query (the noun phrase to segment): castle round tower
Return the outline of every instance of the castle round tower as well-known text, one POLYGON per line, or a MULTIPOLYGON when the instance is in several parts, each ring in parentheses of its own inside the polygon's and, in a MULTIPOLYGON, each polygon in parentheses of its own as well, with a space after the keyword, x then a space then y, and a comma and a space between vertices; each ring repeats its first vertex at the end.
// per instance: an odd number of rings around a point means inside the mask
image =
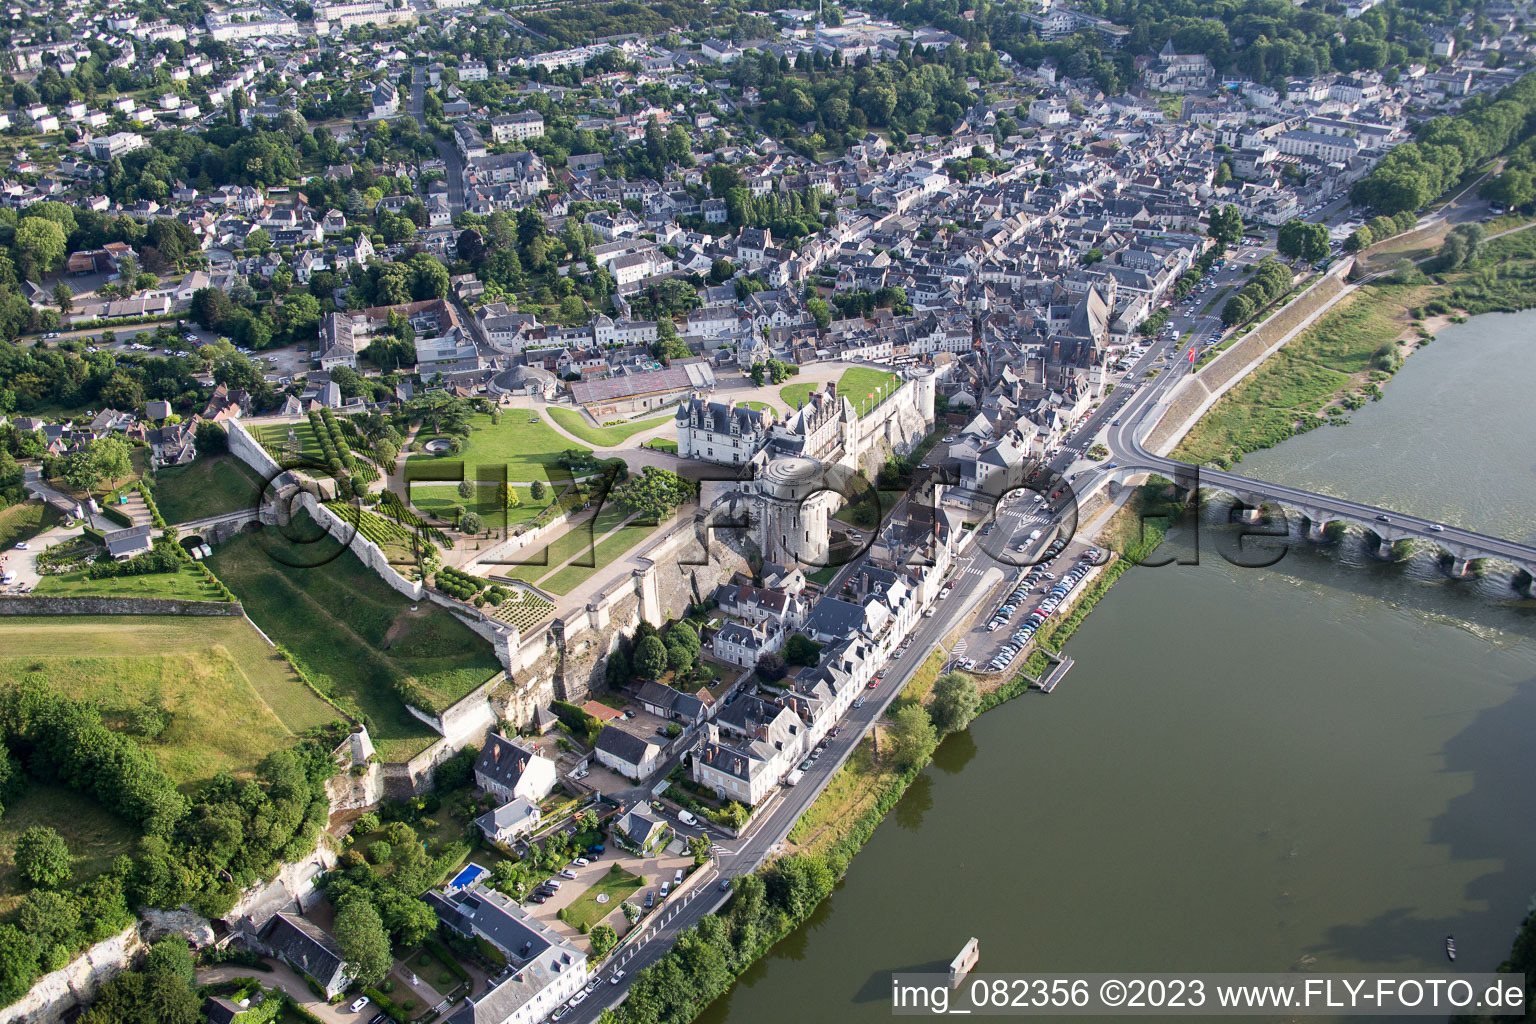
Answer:
POLYGON ((817 460, 799 456, 788 456, 770 460, 756 479, 760 505, 759 546, 765 559, 789 565, 798 563, 818 567, 826 564, 830 538, 830 519, 840 500, 829 490, 822 464, 817 460))
POLYGON ((916 390, 915 398, 917 410, 927 426, 931 428, 935 420, 935 407, 937 376, 936 372, 932 367, 918 366, 906 370, 908 379, 912 381, 916 390))

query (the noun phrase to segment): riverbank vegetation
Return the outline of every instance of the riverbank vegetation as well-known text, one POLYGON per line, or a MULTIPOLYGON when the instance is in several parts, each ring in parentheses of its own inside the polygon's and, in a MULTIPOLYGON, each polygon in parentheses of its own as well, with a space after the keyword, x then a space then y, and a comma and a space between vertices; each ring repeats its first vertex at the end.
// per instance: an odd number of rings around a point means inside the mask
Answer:
POLYGON ((1518 230, 1485 242, 1470 243, 1464 233, 1447 236, 1441 252, 1429 257, 1426 265, 1437 270, 1429 279, 1410 266, 1377 284, 1366 285, 1347 297, 1223 396, 1174 449, 1173 456, 1190 462, 1228 468, 1246 453, 1277 445, 1285 439, 1330 422, 1346 422, 1343 413, 1381 395, 1380 387, 1430 335, 1423 327, 1425 317, 1519 311, 1536 306, 1536 231, 1518 230))

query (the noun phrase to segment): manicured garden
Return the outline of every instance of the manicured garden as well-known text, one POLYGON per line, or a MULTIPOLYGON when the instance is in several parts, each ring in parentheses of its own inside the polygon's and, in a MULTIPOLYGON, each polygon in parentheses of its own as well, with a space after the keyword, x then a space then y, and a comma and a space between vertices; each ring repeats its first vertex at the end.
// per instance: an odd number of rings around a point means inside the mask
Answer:
POLYGON ((548 411, 551 418, 565 431, 596 447, 616 447, 635 434, 661 426, 674 421, 672 416, 663 416, 622 424, 603 426, 593 426, 583 414, 571 409, 552 407, 548 411))
POLYGON ((410 504, 419 511, 444 521, 453 521, 453 508, 461 507, 480 516, 486 528, 495 531, 509 530, 530 522, 555 501, 560 485, 546 486, 542 499, 535 499, 529 486, 513 486, 519 504, 507 509, 499 500, 501 492, 500 485, 482 484, 476 486, 473 496, 468 499, 459 494, 456 484, 413 483, 411 487, 410 504))
POLYGON ((203 570, 195 564, 185 564, 175 572, 160 572, 99 578, 91 578, 86 569, 57 575, 41 575, 33 593, 42 596, 69 596, 134 597, 205 601, 218 601, 222 599, 215 586, 207 581, 203 570))
POLYGON ((365 717, 379 751, 387 759, 400 761, 420 751, 436 739, 436 733, 405 710, 405 697, 426 711, 447 708, 496 674, 502 668, 487 643, 445 609, 425 601, 414 606, 328 536, 314 544, 270 552, 257 534, 245 533, 217 547, 209 561, 216 574, 238 595, 252 619, 277 643, 287 648, 316 685, 365 717), (307 568, 284 564, 279 557, 298 562, 301 554, 307 568))
POLYGON ((617 863, 610 867, 609 872, 558 913, 560 919, 584 934, 620 907, 622 903, 644 885, 644 878, 626 870, 617 863), (606 895, 608 900, 601 902, 597 901, 599 895, 606 895))
POLYGON ((168 467, 158 470, 153 481, 152 490, 157 507, 167 523, 176 524, 255 507, 259 501, 264 481, 242 461, 229 454, 212 458, 200 458, 185 466, 168 467))
MULTIPOLYGON (((489 414, 477 413, 470 416, 471 435, 462 440, 462 451, 456 455, 415 451, 408 457, 411 465, 422 463, 424 468, 434 462, 462 463, 465 468, 464 476, 472 479, 495 476, 489 467, 507 466, 507 480, 516 483, 528 483, 538 479, 548 482, 567 482, 571 475, 557 463, 561 453, 575 447, 570 440, 557 432, 535 411, 509 410, 501 414, 499 423, 493 424, 489 414), (488 467, 482 475, 481 467, 488 467)), ((424 431, 417 438, 418 448, 436 438, 424 431)), ((430 473, 409 472, 411 479, 429 479, 430 473)))

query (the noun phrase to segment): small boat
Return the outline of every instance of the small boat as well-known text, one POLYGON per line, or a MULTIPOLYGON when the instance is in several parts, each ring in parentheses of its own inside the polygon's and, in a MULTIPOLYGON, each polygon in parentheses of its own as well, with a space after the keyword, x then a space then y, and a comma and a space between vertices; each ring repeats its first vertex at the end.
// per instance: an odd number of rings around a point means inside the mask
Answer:
POLYGON ((1447 935, 1445 942, 1445 947, 1447 956, 1450 961, 1455 961, 1456 957, 1456 944, 1453 936, 1447 935))

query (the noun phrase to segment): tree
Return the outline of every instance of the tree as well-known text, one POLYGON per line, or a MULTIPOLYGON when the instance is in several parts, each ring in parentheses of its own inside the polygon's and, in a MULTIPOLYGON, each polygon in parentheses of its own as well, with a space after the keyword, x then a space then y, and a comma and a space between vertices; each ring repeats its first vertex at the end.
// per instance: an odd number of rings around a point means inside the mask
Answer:
POLYGON ((144 962, 143 969, 146 973, 160 972, 179 979, 190 989, 195 984, 195 963, 188 942, 180 936, 172 935, 161 940, 152 946, 144 962))
POLYGON ((271 249, 271 241, 270 236, 264 228, 257 227, 246 236, 244 243, 245 248, 259 255, 264 254, 271 249))
POLYGON ((126 443, 115 437, 103 437, 91 442, 89 450, 91 458, 99 477, 111 482, 128 476, 132 470, 130 453, 126 443))
POLYGON ((698 835, 690 838, 688 845, 689 852, 693 859, 696 866, 701 866, 708 862, 711 843, 707 836, 698 835))
POLYGON ((1233 204, 1211 211, 1208 235, 1224 245, 1233 245, 1241 241, 1243 230, 1242 216, 1233 204))
POLYGON ((775 653, 769 652, 760 657, 755 668, 756 675, 764 682, 776 682, 783 679, 787 673, 785 661, 781 656, 775 653))
POLYGON ((461 498, 470 499, 474 497, 476 493, 476 487, 474 481, 466 479, 458 483, 457 492, 461 498))
POLYGON ((1223 307, 1221 316, 1223 324, 1228 327, 1244 323, 1254 315, 1255 310, 1253 302, 1247 295, 1240 293, 1227 300, 1223 307))
POLYGON ((467 228, 459 234, 457 245, 457 252, 459 257, 474 266, 478 266, 485 258, 486 250, 483 238, 479 231, 473 228, 467 228))
POLYGON ((1328 230, 1323 224, 1313 224, 1294 218, 1281 226, 1278 235, 1277 248, 1280 254, 1292 259, 1304 259, 1310 262, 1315 262, 1326 258, 1328 254, 1328 230))
POLYGON ((822 646, 799 632, 789 638, 783 650, 784 658, 788 664, 799 666, 815 666, 819 661, 819 657, 822 646))
POLYGON ((547 488, 545 484, 542 480, 536 480, 531 483, 530 490, 531 497, 535 501, 542 501, 547 493, 547 488))
POLYGON ((468 534, 476 534, 482 531, 484 527, 483 521, 480 515, 474 512, 467 512, 459 519, 459 528, 461 532, 468 534))
POLYGON ((659 637, 653 635, 644 638, 636 646, 632 664, 633 669, 637 677, 652 680, 659 679, 666 670, 668 663, 666 648, 659 637))
POLYGON ((39 277, 62 261, 67 251, 67 239, 59 224, 47 219, 38 217, 23 218, 15 232, 15 245, 18 250, 32 258, 39 277))
POLYGON ((71 312, 73 307, 73 292, 66 283, 62 281, 57 282, 53 290, 54 300, 60 311, 66 313, 71 312))
POLYGON ((660 521, 670 517, 675 510, 694 496, 693 484, 672 471, 646 465, 639 476, 633 477, 613 490, 612 496, 624 513, 644 520, 660 521))
POLYGON ((37 886, 57 887, 70 879, 72 873, 70 852, 63 838, 53 828, 42 826, 32 826, 25 830, 17 840, 14 852, 14 861, 16 868, 23 878, 37 886))
POLYGON ((194 445, 198 456, 204 458, 216 456, 228 452, 228 436, 224 428, 211 421, 202 421, 197 426, 194 438, 194 445))
POLYGON ((974 677, 963 672, 950 672, 939 677, 934 684, 928 710, 934 726, 940 733, 948 733, 966 728, 978 711, 980 703, 979 687, 974 677))
POLYGON ((589 941, 591 945, 591 950, 594 957, 601 957, 611 950, 617 942, 617 932, 608 924, 600 924, 593 928, 589 935, 589 941))
POLYGON ((928 713, 918 704, 903 708, 894 715, 894 726, 891 732, 890 755, 895 765, 903 771, 913 770, 928 762, 937 746, 938 737, 928 713))
POLYGON ((363 985, 375 985, 384 979, 393 960, 389 940, 377 910, 364 898, 356 897, 346 901, 336 914, 332 930, 345 960, 354 973, 355 980, 363 985))

